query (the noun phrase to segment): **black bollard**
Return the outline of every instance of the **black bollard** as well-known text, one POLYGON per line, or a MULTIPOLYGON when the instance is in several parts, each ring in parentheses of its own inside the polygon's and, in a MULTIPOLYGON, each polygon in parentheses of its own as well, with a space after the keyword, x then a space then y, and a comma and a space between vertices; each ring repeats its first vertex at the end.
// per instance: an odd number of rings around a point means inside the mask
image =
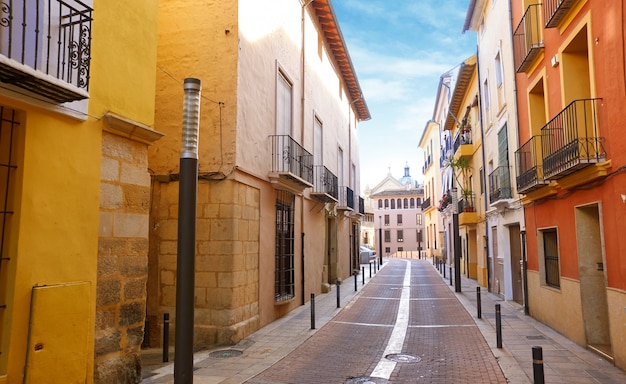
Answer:
POLYGON ((502 348, 502 339, 501 318, 501 308, 500 304, 495 304, 496 326, 497 347, 498 349, 502 348))
POLYGON ((356 293, 357 290, 357 275, 358 274, 354 273, 354 289, 356 293))
POLYGON ((452 274, 453 276, 452 271, 452 266, 449 266, 449 277, 450 285, 451 287, 453 285, 452 274))
POLYGON ((542 352, 542 347, 538 346, 534 346, 532 349, 533 368, 533 372, 534 384, 544 384, 544 372, 542 352))
POLYGON ((164 363, 169 361, 169 325, 170 327, 169 313, 164 313, 163 332, 163 355, 162 359, 164 363))
POLYGON ((442 262, 443 277, 445 280, 446 276, 446 272, 445 263, 442 262))
POLYGON ((363 266, 362 268, 362 283, 364 286, 365 282, 365 271, 363 266))
POLYGON ((336 294, 337 308, 340 308, 340 285, 338 281, 336 284, 336 294))
POLYGON ((372 274, 372 265, 373 264, 369 263, 369 276, 371 280, 372 274))
POLYGON ((311 302, 310 306, 311 310, 311 329, 315 329, 315 295, 312 293, 311 292, 310 299, 311 297, 311 302))
POLYGON ((478 319, 480 319, 482 318, 481 299, 481 292, 480 287, 477 287, 476 289, 477 301, 477 315, 478 319))

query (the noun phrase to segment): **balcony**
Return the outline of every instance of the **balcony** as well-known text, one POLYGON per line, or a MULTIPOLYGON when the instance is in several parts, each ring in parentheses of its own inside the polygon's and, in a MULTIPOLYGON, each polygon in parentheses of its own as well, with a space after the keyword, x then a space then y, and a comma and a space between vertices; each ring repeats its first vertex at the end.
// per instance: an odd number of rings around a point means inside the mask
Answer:
POLYGON ((423 212, 430 208, 431 206, 431 199, 430 197, 425 199, 424 200, 422 203, 421 208, 423 212))
POLYGON ((455 158, 460 157, 473 157, 473 147, 471 135, 471 130, 467 129, 463 129, 459 131, 454 140, 453 149, 455 156, 455 158))
POLYGON ((324 166, 319 165, 314 167, 314 186, 311 195, 321 201, 326 203, 338 201, 338 178, 324 166))
POLYGON ((598 122, 597 101, 602 99, 583 99, 573 101, 541 129, 541 138, 543 158, 542 165, 545 179, 551 179, 556 180, 595 163, 606 161, 606 153, 603 146, 604 138, 598 136, 598 122))
POLYGON ((512 197, 510 174, 509 166, 499 166, 494 171, 489 174, 489 200, 491 205, 497 205, 500 203, 507 203, 506 199, 511 199, 512 197))
POLYGON ((44 97, 57 103, 69 102, 88 98, 88 92, 90 69, 90 54, 92 9, 77 0, 24 0, 20 1, 0 3, 0 81, 44 97))
POLYGON ((544 46, 543 37, 543 27, 541 21, 541 4, 535 4, 529 6, 524 14, 513 35, 514 63, 517 73, 526 71, 530 66, 539 53, 543 51, 544 46))
POLYGON ((275 135, 270 136, 272 148, 272 169, 269 175, 270 180, 277 189, 286 189, 296 193, 301 193, 305 189, 314 186, 313 181, 313 156, 288 135, 275 135))
POLYGON ((339 189, 339 201, 336 207, 337 210, 348 211, 353 211, 355 207, 354 204, 354 193, 352 189, 346 186, 344 186, 339 189))
POLYGON ((546 28, 553 28, 557 27, 561 20, 564 19, 569 9, 573 7, 577 0, 543 0, 543 14, 546 28))
POLYGON ((467 225, 474 224, 478 223, 479 219, 479 215, 476 211, 475 199, 475 195, 470 193, 466 193, 458 202, 459 221, 459 225, 467 225))
POLYGON ((527 193, 540 188, 550 183, 544 179, 542 163, 542 155, 540 141, 540 136, 534 136, 525 143, 515 152, 516 162, 516 168, 517 172, 516 183, 519 193, 527 193))
POLYGON ((365 203, 363 198, 359 196, 359 212, 361 215, 365 215, 365 203))

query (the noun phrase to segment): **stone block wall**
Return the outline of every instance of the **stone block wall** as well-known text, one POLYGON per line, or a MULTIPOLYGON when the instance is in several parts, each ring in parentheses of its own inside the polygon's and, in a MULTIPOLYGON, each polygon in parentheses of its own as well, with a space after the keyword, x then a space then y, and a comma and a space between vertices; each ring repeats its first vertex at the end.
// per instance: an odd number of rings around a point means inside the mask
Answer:
MULTIPOLYGON (((236 343, 259 328, 258 288, 259 282, 259 259, 260 193, 258 189, 234 180, 209 181, 201 180, 198 185, 197 212, 195 298, 195 319, 194 346, 198 348, 214 345, 228 345, 236 343)), ((154 298, 151 293, 149 299, 150 346, 161 346, 163 313, 170 313, 170 345, 175 342, 176 267, 178 219, 178 182, 155 182, 153 197, 150 267, 151 272, 148 291, 158 294, 158 304, 150 303, 154 298)))
POLYGON ((98 265, 95 342, 95 360, 94 383, 140 383, 141 377, 140 351, 144 332, 147 272, 148 260, 148 230, 150 199, 150 179, 147 160, 147 144, 108 132, 103 132, 102 147, 98 265))

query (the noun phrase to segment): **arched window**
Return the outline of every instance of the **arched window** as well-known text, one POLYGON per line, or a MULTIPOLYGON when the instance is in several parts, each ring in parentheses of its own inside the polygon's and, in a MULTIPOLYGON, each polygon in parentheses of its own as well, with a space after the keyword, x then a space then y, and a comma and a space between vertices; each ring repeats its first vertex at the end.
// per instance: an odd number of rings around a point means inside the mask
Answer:
POLYGON ((391 209, 395 209, 396 208, 395 205, 395 200, 393 199, 391 199, 391 209))
POLYGON ((415 208, 415 200, 416 199, 412 198, 410 200, 410 207, 411 209, 415 208))
POLYGON ((383 201, 384 200, 380 199, 378 201, 378 209, 382 209, 383 207, 383 201))
POLYGON ((384 207, 385 209, 389 209, 389 201, 390 200, 386 199, 384 201, 384 207))
POLYGON ((402 209, 402 200, 398 198, 397 201, 397 205, 398 209, 402 209))
POLYGON ((409 208, 408 201, 408 199, 406 198, 404 198, 403 203, 404 208, 407 209, 409 208))

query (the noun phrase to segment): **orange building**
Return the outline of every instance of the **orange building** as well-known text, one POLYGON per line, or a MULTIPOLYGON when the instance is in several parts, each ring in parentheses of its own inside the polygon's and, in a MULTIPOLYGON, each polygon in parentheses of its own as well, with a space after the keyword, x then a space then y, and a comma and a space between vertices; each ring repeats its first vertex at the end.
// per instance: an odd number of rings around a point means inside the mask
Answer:
POLYGON ((626 164, 626 142, 622 128, 626 126, 625 91, 624 2, 593 0, 547 0, 540 4, 527 0, 512 0, 514 63, 517 74, 517 94, 519 113, 519 147, 516 152, 517 190, 524 195, 525 227, 525 245, 527 256, 527 294, 530 314, 579 344, 597 352, 621 368, 626 368, 626 239, 621 230, 619 220, 626 215, 626 175, 622 174, 626 164))

